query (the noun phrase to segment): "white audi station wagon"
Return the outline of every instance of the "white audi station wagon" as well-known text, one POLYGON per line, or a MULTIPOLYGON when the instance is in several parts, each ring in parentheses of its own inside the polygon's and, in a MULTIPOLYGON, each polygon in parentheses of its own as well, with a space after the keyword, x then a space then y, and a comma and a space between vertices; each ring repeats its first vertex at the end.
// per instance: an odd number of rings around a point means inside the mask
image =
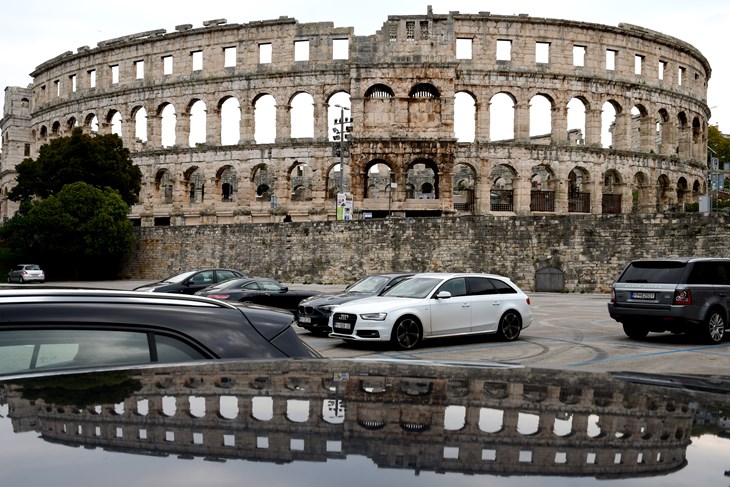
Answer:
POLYGON ((413 349, 424 339, 473 334, 496 334, 503 340, 512 341, 518 338, 523 328, 530 326, 532 319, 529 297, 508 278, 499 275, 468 273, 422 273, 400 283, 382 295, 363 299, 337 306, 330 318, 331 337, 354 341, 391 341, 395 347, 404 350, 413 349))

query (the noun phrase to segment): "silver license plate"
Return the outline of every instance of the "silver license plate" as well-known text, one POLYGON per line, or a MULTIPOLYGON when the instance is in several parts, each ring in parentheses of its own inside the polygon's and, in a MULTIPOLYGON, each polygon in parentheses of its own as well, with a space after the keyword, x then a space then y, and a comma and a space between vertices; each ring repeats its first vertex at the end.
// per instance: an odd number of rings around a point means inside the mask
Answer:
POLYGON ((351 324, 349 323, 337 322, 333 322, 333 328, 337 330, 341 330, 350 331, 351 329, 351 324))
POLYGON ((630 295, 631 299, 644 300, 654 300, 655 298, 655 293, 653 292, 632 292, 630 295))
POLYGON ((309 317, 299 317, 298 322, 303 323, 311 323, 311 318, 309 317))

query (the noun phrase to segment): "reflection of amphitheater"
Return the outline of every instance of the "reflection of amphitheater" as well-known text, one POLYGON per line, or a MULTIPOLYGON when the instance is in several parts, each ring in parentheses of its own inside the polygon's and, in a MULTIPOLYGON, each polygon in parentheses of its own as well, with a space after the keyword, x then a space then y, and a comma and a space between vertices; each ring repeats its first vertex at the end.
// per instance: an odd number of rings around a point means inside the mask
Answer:
POLYGON ((96 48, 84 47, 44 62, 32 74, 34 81, 28 88, 8 88, 2 122, 1 214, 6 217, 16 209, 5 197, 14 180, 13 168, 26 156, 35 156, 43 143, 79 127, 88 132, 119 133, 144 175, 141 198, 132 215, 142 226, 271 221, 287 211, 296 219, 333 219, 340 182, 353 194, 356 216, 486 214, 654 212, 680 208, 705 191, 706 126, 710 114, 705 95, 711 68, 701 53, 683 41, 627 23, 614 27, 578 22, 482 13, 437 15, 430 11, 426 15, 391 16, 374 36, 355 36, 352 28, 333 27, 330 22, 301 24, 291 18, 231 25, 223 19, 205 22, 203 27, 177 26, 176 32, 151 31, 100 42, 96 48), (345 143, 333 142, 334 128, 353 137, 345 143), (346 163, 341 178, 339 148, 346 163))
POLYGON ((282 463, 301 460, 322 461, 363 454, 380 467, 442 472, 595 476, 600 478, 663 474, 683 467, 693 418, 685 403, 600 375, 506 369, 445 367, 331 360, 313 362, 228 364, 207 368, 149 370, 130 376, 138 390, 125 398, 99 399, 80 408, 68 406, 36 390, 23 397, 19 388, 11 387, 6 393, 15 432, 35 430, 48 442, 133 453, 214 459, 244 459, 282 463))

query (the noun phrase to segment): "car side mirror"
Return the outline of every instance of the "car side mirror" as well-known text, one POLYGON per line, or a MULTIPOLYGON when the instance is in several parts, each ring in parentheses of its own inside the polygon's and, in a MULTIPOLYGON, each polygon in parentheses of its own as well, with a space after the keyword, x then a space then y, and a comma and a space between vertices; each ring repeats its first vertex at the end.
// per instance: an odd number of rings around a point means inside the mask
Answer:
POLYGON ((280 292, 283 293, 288 292, 288 287, 285 286, 281 288, 280 292))
POLYGON ((447 299, 452 297, 451 293, 448 291, 440 291, 436 296, 437 299, 447 299))

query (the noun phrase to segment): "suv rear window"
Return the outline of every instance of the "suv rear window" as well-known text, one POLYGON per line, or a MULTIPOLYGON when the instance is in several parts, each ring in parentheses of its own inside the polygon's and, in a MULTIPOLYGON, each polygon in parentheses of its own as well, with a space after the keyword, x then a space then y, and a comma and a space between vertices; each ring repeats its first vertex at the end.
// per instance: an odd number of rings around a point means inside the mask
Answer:
POLYGON ((620 277, 618 282, 631 283, 679 283, 687 263, 674 261, 642 261, 640 262, 632 262, 620 277))

